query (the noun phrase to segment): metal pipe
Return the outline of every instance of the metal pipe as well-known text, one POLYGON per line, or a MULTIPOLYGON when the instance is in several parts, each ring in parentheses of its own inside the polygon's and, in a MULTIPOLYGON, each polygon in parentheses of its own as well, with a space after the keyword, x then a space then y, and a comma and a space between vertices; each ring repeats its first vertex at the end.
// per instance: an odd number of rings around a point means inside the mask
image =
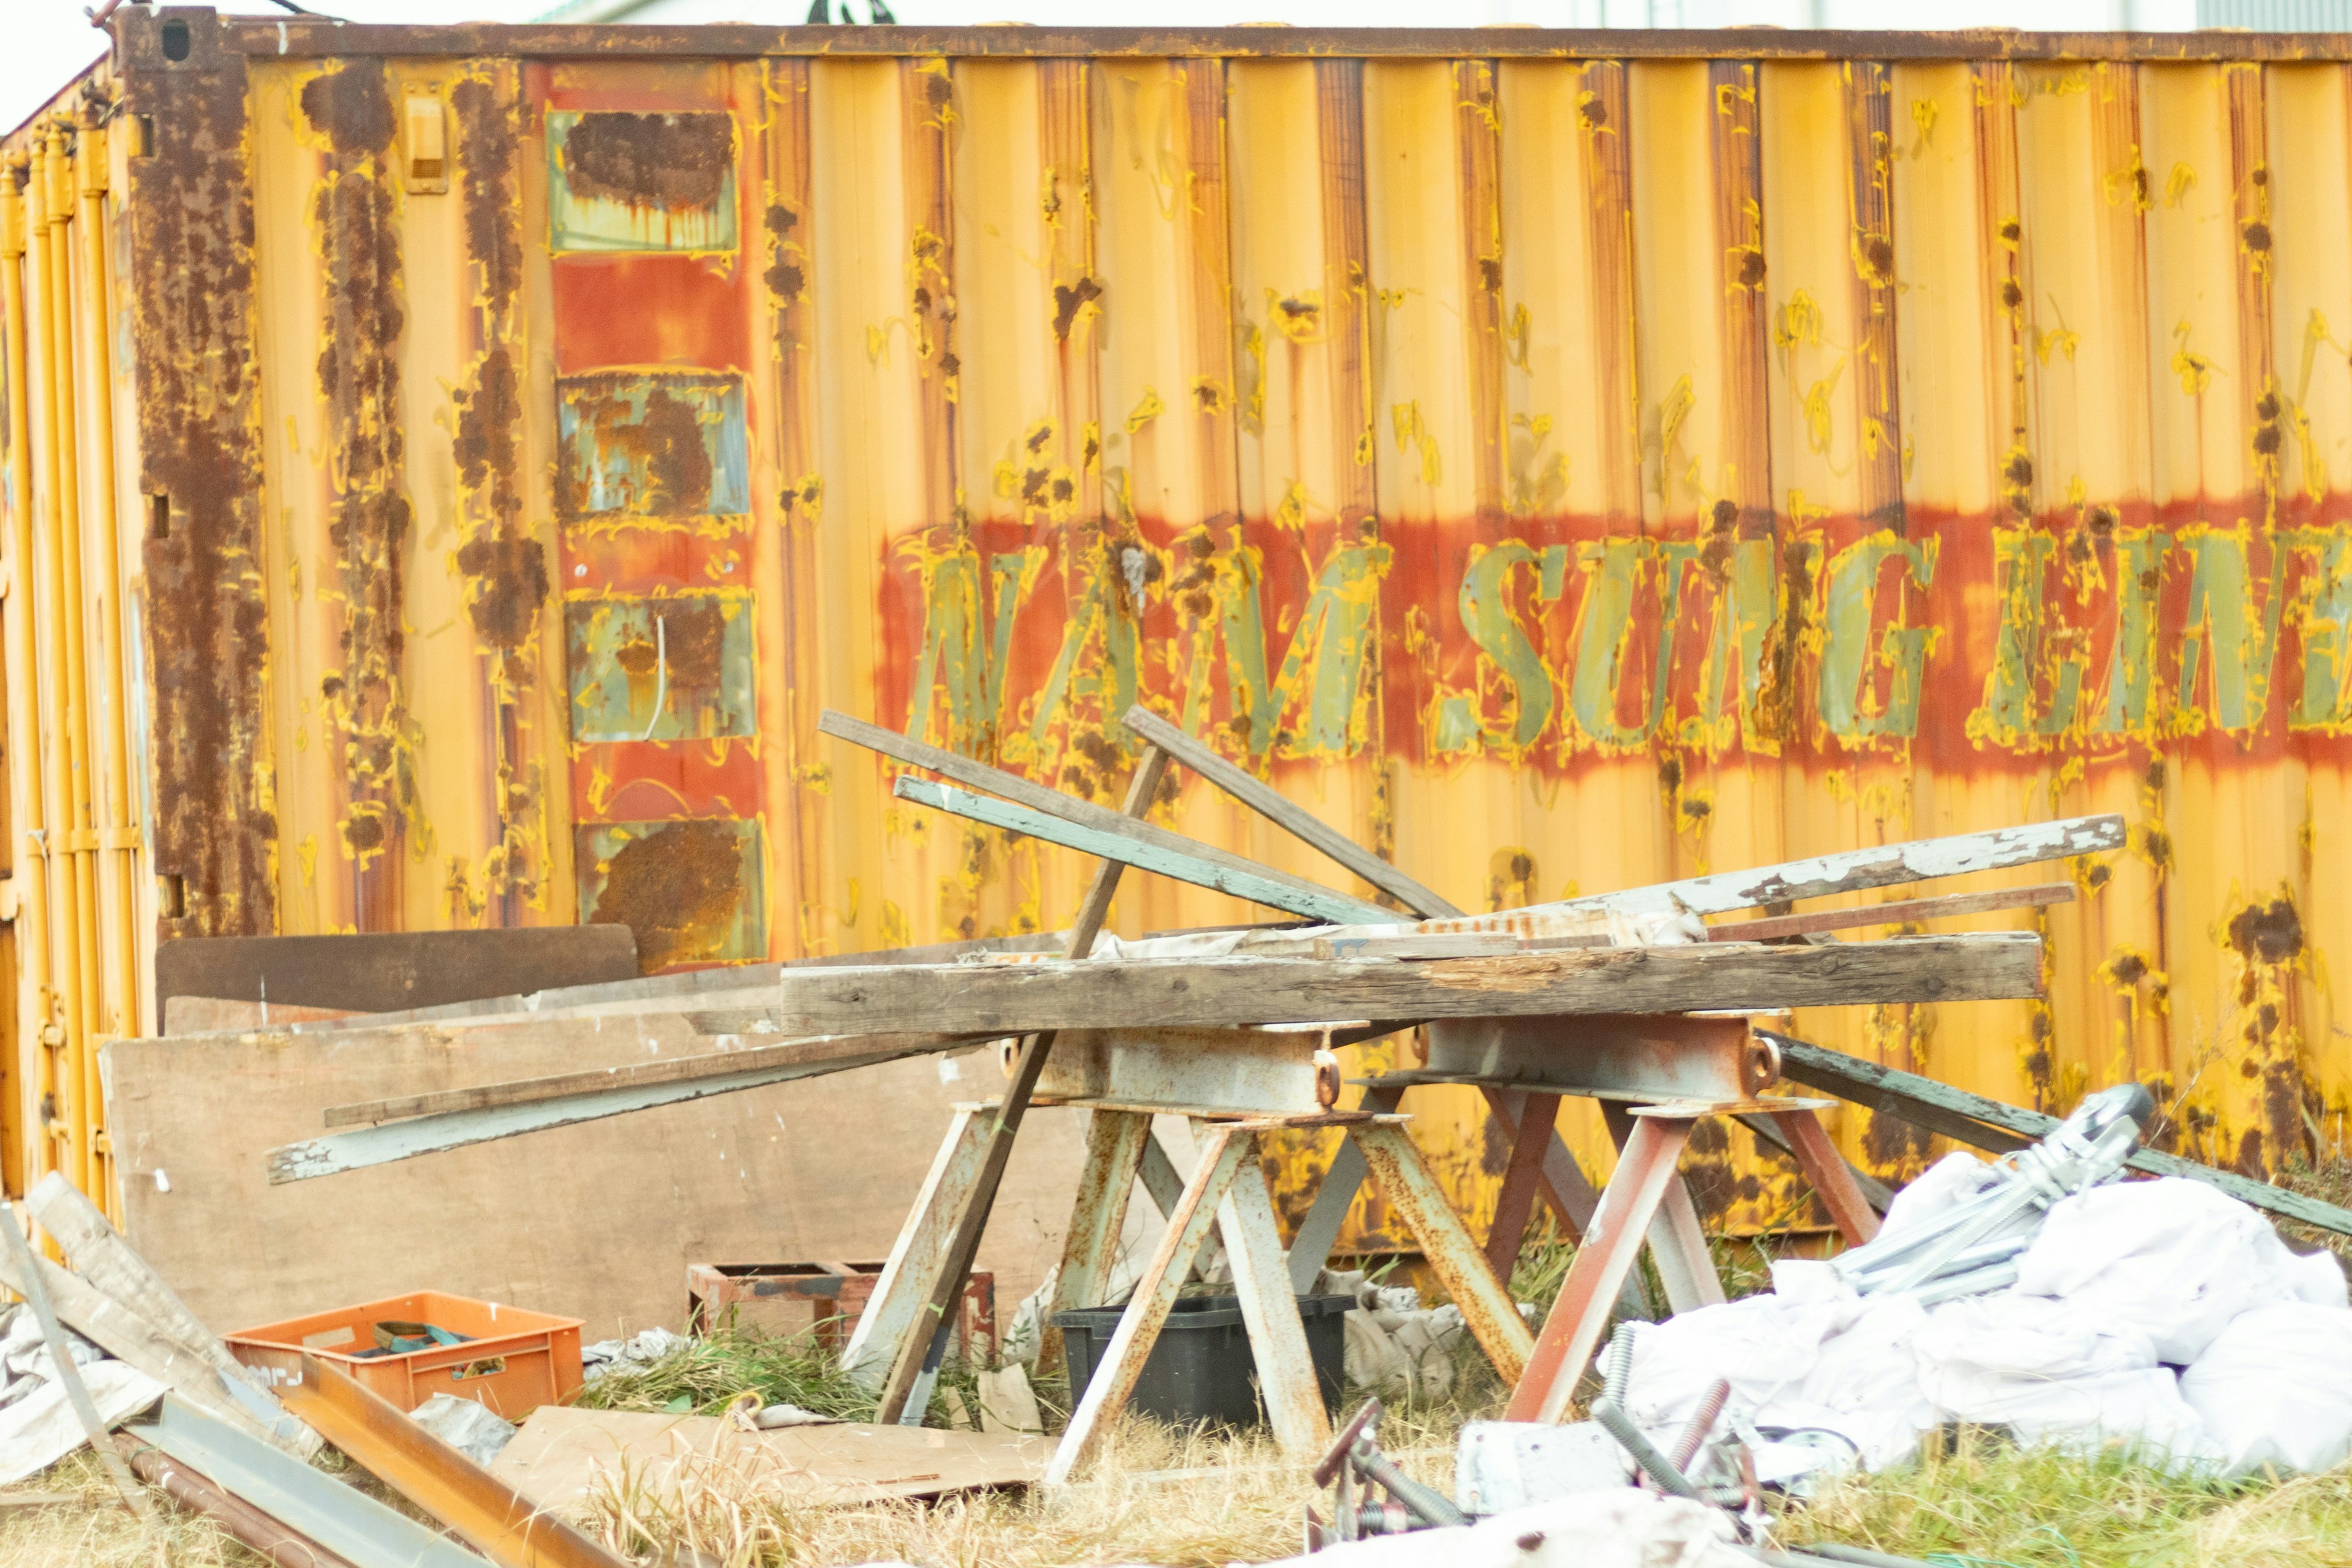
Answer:
POLYGON ((76 949, 75 978, 79 994, 79 1027, 68 1030, 68 1065, 77 1087, 75 1182, 88 1194, 103 1192, 101 1160, 96 1142, 100 1093, 92 1039, 103 1011, 103 974, 99 944, 92 777, 85 622, 79 399, 75 354, 71 220, 75 210, 69 121, 61 115, 53 121, 45 153, 47 242, 50 257, 55 353, 52 363, 58 432, 58 535, 56 552, 62 570, 60 613, 66 689, 66 739, 70 764, 68 860, 75 891, 78 919, 68 933, 76 949))
POLYGON ((1704 1503, 1706 1496, 1664 1455, 1661 1454, 1615 1402, 1604 1395, 1594 1400, 1590 1407, 1591 1417, 1611 1434, 1651 1479, 1668 1494, 1704 1503))
POLYGON ((61 627, 65 589, 60 545, 64 501, 62 467, 72 412, 58 399, 56 280, 47 237, 50 184, 42 160, 29 163, 26 188, 30 292, 28 342, 38 361, 25 387, 27 401, 37 399, 41 413, 40 440, 34 453, 39 464, 40 526, 33 534, 39 578, 32 616, 39 648, 32 672, 40 697, 38 751, 47 798, 42 847, 49 867, 51 974, 58 1014, 46 1037, 53 1092, 44 1128, 45 1168, 61 1171, 79 1183, 82 1163, 78 1140, 83 1087, 71 1045, 83 1032, 83 992, 78 963, 79 898, 68 854, 73 784, 61 627))
MULTIPOLYGON (((110 185, 108 135, 92 108, 85 107, 77 149, 82 288, 81 293, 94 451, 95 584, 104 695, 100 834, 92 856, 100 868, 106 951, 102 973, 113 978, 102 1033, 114 1037, 141 1034, 135 830, 131 813, 120 537, 122 523, 117 489, 116 445, 110 329, 111 319, 105 203, 110 185)), ((88 1193, 115 1218, 110 1154, 103 1136, 104 1097, 96 1091, 97 1051, 88 1051, 97 1183, 88 1193)))
POLYGON ((1676 1471, 1686 1472, 1697 1452, 1721 1416, 1731 1392, 1731 1384, 1727 1379, 1718 1377, 1708 1389, 1675 1442, 1669 1458, 1676 1471))
POLYGON ((27 375, 25 178, 26 161, 16 156, 0 168, 0 331, 5 331, 8 475, 7 510, 8 594, 0 614, 5 632, 12 867, 16 903, 14 932, 19 986, 16 1057, 21 1097, 18 1119, 23 1167, 18 1174, 25 1192, 54 1165, 45 1110, 56 1089, 55 1074, 47 1043, 54 1001, 49 956, 48 887, 38 732, 37 658, 34 637, 33 460, 27 375))

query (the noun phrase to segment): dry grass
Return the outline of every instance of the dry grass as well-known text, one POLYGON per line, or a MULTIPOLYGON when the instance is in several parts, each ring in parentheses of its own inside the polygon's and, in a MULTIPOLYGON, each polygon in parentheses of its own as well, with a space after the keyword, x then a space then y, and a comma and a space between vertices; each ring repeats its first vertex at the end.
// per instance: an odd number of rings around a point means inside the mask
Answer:
POLYGON ((269 1568, 267 1560, 243 1547, 207 1520, 181 1510, 151 1489, 160 1523, 156 1530, 142 1525, 123 1506, 95 1457, 87 1448, 19 1486, 0 1491, 0 1501, 15 1492, 66 1492, 77 1498, 75 1504, 33 1509, 0 1508, 0 1568, 63 1568, 67 1564, 105 1568, 269 1568))
POLYGON ((2223 1489, 2170 1477, 2118 1449, 2079 1457, 1976 1438, 1906 1469, 1850 1480, 1786 1517, 1788 1540, 1840 1542, 1969 1568, 2310 1568, 2352 1564, 2352 1466, 2316 1476, 2223 1489))
MULTIPOLYGON (((1264 1433, 1206 1433, 1129 1419, 1113 1431, 1102 1457, 1068 1487, 971 1494, 931 1503, 893 1501, 822 1510, 786 1506, 764 1497, 750 1472, 719 1462, 688 1481, 679 1508, 664 1509, 629 1478, 614 1478, 590 1500, 590 1533, 640 1561, 659 1562, 662 1551, 683 1546, 720 1568, 866 1563, 897 1560, 932 1568, 1055 1568, 1073 1564, 1139 1563, 1195 1568, 1278 1559, 1301 1551, 1303 1508, 1315 1494, 1306 1463, 1284 1458, 1264 1433)), ((1419 1478, 1450 1490, 1454 1429, 1460 1419, 1406 1414, 1383 1424, 1384 1446, 1419 1478)))

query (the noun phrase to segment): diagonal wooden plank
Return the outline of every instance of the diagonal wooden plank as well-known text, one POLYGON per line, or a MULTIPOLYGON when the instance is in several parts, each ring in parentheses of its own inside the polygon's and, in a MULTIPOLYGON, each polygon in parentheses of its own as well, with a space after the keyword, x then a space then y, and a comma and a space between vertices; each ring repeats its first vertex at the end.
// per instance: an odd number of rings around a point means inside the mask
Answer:
MULTIPOLYGON (((970 819, 1303 916, 1334 922, 1393 918, 1392 912, 1335 891, 1293 888, 1271 874, 1273 869, 1244 861, 1245 869, 1213 862, 1201 857, 1191 841, 1181 850, 1126 831, 1108 831, 1069 822, 1016 804, 904 774, 894 783, 897 797, 970 819)), ((1126 829, 1142 825, 1124 818, 1126 829)))
MULTIPOLYGON (((1142 813, 1125 814, 1046 788, 1020 776, 829 710, 820 717, 819 728, 824 732, 962 784, 995 795, 1066 822, 1147 843, 1234 870, 1286 885, 1297 891, 1346 897, 1314 883, 1138 819, 1142 813)), ((1393 924, 1397 913, 1367 901, 1349 900, 1364 913, 1355 917, 1393 924)))
POLYGON ((1162 750, 1226 794, 1391 897, 1413 913, 1424 917, 1458 916, 1463 910, 1239 768, 1168 721, 1138 704, 1129 710, 1122 721, 1130 731, 1162 750))
POLYGON ((2069 902, 2075 899, 2074 886, 2069 882, 1965 894, 1947 895, 1719 924, 1709 928, 1709 941, 1762 941, 1885 924, 1897 924, 2069 902))
MULTIPOLYGON (((1979 1149, 2003 1153, 2039 1140, 2060 1123, 2057 1117, 1994 1100, 1919 1076, 1869 1062, 1776 1033, 1762 1032, 1780 1048, 1785 1078, 1890 1114, 1979 1149)), ((2291 1220, 2352 1236, 2352 1210, 2156 1150, 2143 1149, 2129 1159, 2127 1165, 2145 1173, 2182 1177, 2206 1183, 2250 1205, 2291 1220)))

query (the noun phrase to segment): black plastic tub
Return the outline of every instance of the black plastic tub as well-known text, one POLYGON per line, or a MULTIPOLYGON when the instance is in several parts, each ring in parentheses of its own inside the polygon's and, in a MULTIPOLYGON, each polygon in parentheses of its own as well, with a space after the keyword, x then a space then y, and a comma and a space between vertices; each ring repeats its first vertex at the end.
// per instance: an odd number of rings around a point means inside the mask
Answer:
MULTIPOLYGON (((1145 1363, 1128 1407, 1174 1425, 1214 1424, 1241 1426, 1263 1422, 1255 1361, 1236 1297, 1180 1298, 1145 1363)), ((1315 1371, 1328 1408, 1336 1409, 1343 1393, 1344 1313, 1357 1304, 1353 1295, 1298 1297, 1297 1303, 1315 1371)), ((1122 1307, 1069 1310, 1055 1314, 1054 1325, 1063 1330, 1072 1389, 1084 1391, 1108 1347, 1124 1310, 1122 1307)))

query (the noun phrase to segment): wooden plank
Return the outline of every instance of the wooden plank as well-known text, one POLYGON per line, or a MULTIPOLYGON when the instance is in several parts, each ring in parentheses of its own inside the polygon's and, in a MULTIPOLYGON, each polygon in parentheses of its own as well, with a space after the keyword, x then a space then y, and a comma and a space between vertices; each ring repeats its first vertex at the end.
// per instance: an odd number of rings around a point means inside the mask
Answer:
POLYGON ((904 1341, 937 1294, 938 1276, 944 1271, 951 1234, 982 1164, 992 1120, 983 1108, 960 1107, 889 1251, 885 1266, 840 1357, 845 1373, 866 1388, 878 1390, 904 1341))
MULTIPOLYGON (((610 1016, 720 1005, 717 996, 751 987, 765 987, 788 970, 828 966, 950 963, 982 954, 1061 954, 1064 933, 1035 933, 701 969, 604 983, 509 994, 486 999, 377 1014, 355 1014, 310 1025, 303 1032, 383 1026, 394 1024, 491 1022, 514 1014, 541 1018, 610 1016)), ((240 1020, 223 1026, 249 1027, 252 1022, 240 1020)), ((168 1033, 202 1032, 193 1028, 168 1033)))
POLYGON ((1206 1125, 1196 1168, 1139 1278, 1129 1303, 1074 1409, 1068 1424, 1042 1479, 1048 1485, 1065 1484, 1087 1458, 1130 1396, 1151 1348, 1174 1305, 1192 1264, 1255 1140, 1252 1134, 1230 1124, 1206 1125))
MULTIPOLYGON (((1148 842, 1175 853, 1285 884, 1297 891, 1341 897, 1315 883, 1144 822, 1132 821, 1122 813, 1052 790, 1009 773, 829 710, 820 717, 819 730, 979 791, 983 791, 1070 824, 1148 842)), ((1370 910, 1373 920, 1394 921, 1396 913, 1362 900, 1350 900, 1361 910, 1370 910)))
MULTIPOLYGON (((180 1344, 99 1288, 46 1258, 35 1256, 34 1266, 58 1320, 115 1358, 152 1377, 209 1414, 234 1424, 257 1438, 273 1438, 271 1429, 226 1386, 219 1373, 202 1355, 180 1344)), ((26 1295, 25 1276, 15 1259, 0 1256, 0 1283, 20 1297, 26 1295)))
POLYGON ((1335 922, 1381 918, 1389 911, 1332 890, 1294 888, 1267 868, 1246 860, 1237 867, 1213 861, 1195 852, 1203 847, 1187 839, 1181 849, 1137 834, 1141 823, 1126 820, 1121 831, 1107 831, 1065 821, 1020 805, 904 774, 894 783, 894 795, 911 802, 1296 914, 1335 922))
POLYGON ((1711 925, 1708 936, 1713 942, 1762 941, 1885 924, 1898 924, 2025 908, 2038 908, 2074 900, 2076 892, 2072 883, 2058 883, 1974 893, 1948 895, 1711 925))
POLYGON ((641 1487, 646 1505, 662 1517, 677 1517, 691 1478, 705 1477, 722 1485, 740 1478, 741 1497, 788 1507, 856 1507, 891 1499, 919 1499, 1032 1482, 1043 1468, 1047 1448, 1042 1437, 844 1423, 746 1433, 719 1417, 646 1412, 600 1411, 548 1405, 534 1412, 487 1469, 530 1501, 553 1513, 581 1518, 598 1486, 641 1487))
MULTIPOLYGON (((435 1289, 587 1319, 590 1340, 656 1326, 683 1327, 687 1264, 713 1258, 885 1258, 958 1104, 1003 1088, 994 1061, 984 1057, 919 1057, 468 1146, 331 1181, 270 1184, 264 1158, 271 1148, 314 1136, 326 1106, 709 1053, 680 1016, 523 1021, 467 1030, 411 1026, 314 1035, 285 1032, 111 1042, 103 1048, 128 1240, 216 1331, 415 1289, 424 1268, 435 1289)), ((1032 1115, 976 1266, 993 1272, 1004 1300, 1025 1297, 1057 1258, 1082 1152, 1083 1113, 1055 1110, 1032 1115)))
POLYGON ((604 924, 311 936, 182 938, 159 943, 154 963, 159 1003, 181 995, 285 1004, 369 1013, 457 1002, 514 991, 626 980, 639 975, 634 934, 625 926, 604 924))
POLYGON ((1727 913, 1742 909, 2097 853, 2122 847, 2126 834, 2121 816, 2104 815, 1865 848, 1746 870, 1722 873, 1517 911, 1529 914, 1549 908, 1604 907, 1628 911, 1672 909, 1675 903, 1699 915, 1727 913))
POLYGON ((1423 917, 1458 916, 1465 911, 1243 771, 1166 720, 1139 705, 1131 708, 1122 721, 1129 731, 1163 750, 1218 788, 1390 896, 1412 912, 1423 917))
MULTIPOLYGON (((947 1246, 946 1267, 936 1282, 928 1305, 932 1328, 925 1334, 919 1323, 904 1337, 877 1398, 877 1418, 887 1423, 912 1418, 919 1426, 928 1399, 926 1380, 936 1375, 964 1287, 993 1206, 998 1185, 1054 1044, 1053 1029, 1029 1033, 1024 1038, 992 1122, 980 1171, 962 1204, 947 1246)), ((1090 953, 1105 921, 1122 871, 1122 862, 1108 858, 1097 871, 1070 934, 1066 951, 1071 960, 1084 960, 1090 953)), ((1148 747, 1129 782, 1121 822, 1131 823, 1148 813, 1169 763, 1165 752, 1148 747)))
MULTIPOLYGON (((268 1152, 265 1166, 271 1184, 299 1183, 529 1133, 537 1133, 624 1114, 727 1095, 956 1048, 968 1038, 943 1045, 933 1036, 895 1036, 781 1047, 779 1058, 730 1071, 698 1070, 690 1075, 579 1089, 543 1099, 481 1106, 367 1125, 282 1145, 268 1152)), ((624 1068, 611 1074, 620 1079, 630 1069, 624 1068)))
POLYGON ((1262 1402, 1278 1446, 1292 1456, 1320 1455, 1333 1441, 1329 1418, 1287 1272, 1277 1225, 1257 1151, 1253 1146, 1217 1206, 1218 1226, 1232 1267, 1232 1281, 1255 1362, 1262 1402))
POLYGON ((2041 994, 2041 942, 2034 934, 1999 932, 1819 946, 1721 944, 1595 949, 1415 963, 1246 958, 828 970, 784 975, 771 1005, 688 1015, 704 1033, 831 1035, 920 1030, 1007 1034, 1057 1027, 1214 1027, 1335 1020, 1500 1016, 1757 1008, 2026 997, 2041 994))
MULTIPOLYGON (((2003 1153, 2040 1140, 2059 1124, 2059 1118, 1990 1100, 1920 1076, 1874 1064, 1773 1032, 1769 1037, 1781 1051, 1783 1077, 1889 1114, 1978 1148, 2003 1153)), ((2340 1234, 2352 1235, 2352 1212, 2330 1204, 2158 1151, 2143 1149, 2130 1158, 2129 1166, 2145 1173, 2197 1180, 2280 1216, 2340 1234)))
POLYGON ((513 1080, 466 1089, 393 1097, 326 1109, 321 1122, 329 1128, 384 1122, 402 1119, 536 1103, 608 1090, 733 1077, 778 1066, 838 1062, 852 1066, 898 1056, 951 1050, 972 1045, 987 1037, 920 1034, 905 1036, 817 1038, 716 1051, 612 1068, 513 1080))

